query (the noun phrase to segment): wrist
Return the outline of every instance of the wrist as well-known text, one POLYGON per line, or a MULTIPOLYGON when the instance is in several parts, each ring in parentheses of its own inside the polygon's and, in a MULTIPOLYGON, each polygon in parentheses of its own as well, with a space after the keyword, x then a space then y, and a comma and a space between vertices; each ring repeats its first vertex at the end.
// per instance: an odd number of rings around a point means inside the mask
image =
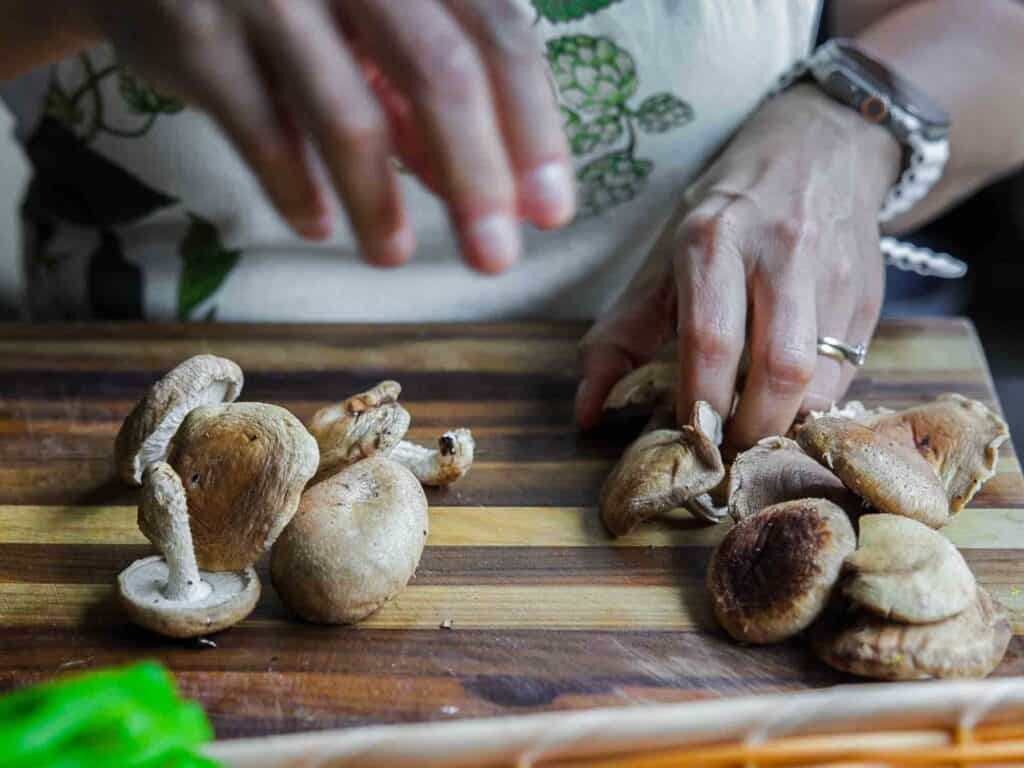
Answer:
POLYGON ((898 180, 903 167, 904 148, 892 133, 883 126, 870 122, 854 110, 830 97, 812 83, 797 84, 787 92, 805 101, 814 114, 839 133, 842 143, 849 148, 858 165, 858 176, 866 184, 862 189, 880 204, 887 193, 898 180))

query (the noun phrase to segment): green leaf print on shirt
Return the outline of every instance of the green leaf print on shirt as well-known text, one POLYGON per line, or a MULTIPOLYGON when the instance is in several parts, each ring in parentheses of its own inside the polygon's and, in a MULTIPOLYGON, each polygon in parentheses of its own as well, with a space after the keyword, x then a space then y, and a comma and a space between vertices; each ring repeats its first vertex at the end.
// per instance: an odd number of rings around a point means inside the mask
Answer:
MULTIPOLYGON (((180 320, 189 320, 197 308, 220 289, 225 280, 240 259, 241 251, 224 249, 217 231, 211 222, 194 214, 189 214, 191 225, 179 248, 183 263, 178 292, 178 316, 180 320)), ((215 316, 215 309, 211 309, 206 317, 215 316)))
POLYGON ((694 111, 689 104, 670 93, 658 93, 647 97, 634 109, 629 103, 638 90, 640 80, 635 58, 609 38, 583 35, 565 35, 547 41, 547 55, 560 102, 564 130, 574 156, 584 157, 602 148, 611 148, 608 152, 588 161, 577 170, 580 203, 577 218, 599 215, 608 209, 634 199, 642 190, 655 166, 651 160, 636 156, 638 133, 659 134, 680 128, 694 119, 694 111), (626 145, 616 147, 624 140, 626 145))
POLYGON ((174 114, 184 110, 185 104, 178 99, 158 93, 146 81, 122 66, 118 74, 119 91, 123 99, 130 108, 141 114, 174 114))
POLYGON ((551 22, 564 22, 576 20, 597 12, 621 0, 532 0, 533 5, 539 15, 551 22))

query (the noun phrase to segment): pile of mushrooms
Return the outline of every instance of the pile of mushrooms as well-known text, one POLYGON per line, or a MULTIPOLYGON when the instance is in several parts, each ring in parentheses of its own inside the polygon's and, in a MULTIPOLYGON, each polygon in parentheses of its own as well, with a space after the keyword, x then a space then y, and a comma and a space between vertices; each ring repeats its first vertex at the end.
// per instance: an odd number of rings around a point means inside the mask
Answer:
POLYGON ((262 590, 253 565, 272 548, 272 580, 286 603, 300 616, 320 622, 357 622, 396 594, 412 578, 428 532, 426 499, 420 484, 446 484, 463 476, 472 464, 474 444, 468 429, 442 434, 436 450, 403 441, 410 416, 397 402, 400 386, 386 381, 369 391, 317 413, 308 429, 290 412, 272 404, 235 402, 243 387, 243 371, 233 362, 209 354, 188 358, 153 385, 124 422, 115 441, 115 461, 122 480, 142 488, 137 525, 161 554, 134 562, 118 576, 118 594, 129 619, 162 635, 180 638, 208 635, 233 625, 252 613, 262 590))
MULTIPOLYGON (((701 429, 697 412, 708 407, 699 402, 690 424, 678 430, 660 428, 644 433, 626 451, 602 488, 601 517, 613 535, 622 535, 647 518, 683 506, 708 523, 724 517, 714 504, 696 511, 695 498, 722 502, 734 524, 711 556, 706 586, 717 623, 736 641, 754 644, 781 642, 808 630, 813 651, 828 665, 845 672, 888 680, 986 676, 1000 663, 1012 635, 1005 610, 977 581, 956 547, 937 531, 965 506, 996 470, 999 446, 1009 437, 1006 423, 983 404, 953 393, 904 411, 868 410, 858 403, 812 416, 786 436, 770 437, 738 456, 726 472, 717 451, 709 451, 721 427, 701 429)), ((608 396, 606 409, 639 406, 655 410, 654 424, 663 428, 663 413, 671 413, 675 365, 655 363, 630 373, 608 396)))
POLYGON ((469 429, 458 429, 442 434, 434 450, 403 440, 411 422, 409 413, 397 402, 402 388, 396 381, 384 381, 367 391, 316 412, 309 427, 319 446, 321 458, 315 481, 303 494, 296 518, 272 547, 271 574, 273 584, 287 606, 300 617, 312 622, 342 624, 358 622, 398 595, 412 577, 418 565, 429 532, 427 499, 420 485, 447 485, 464 476, 472 464, 475 444, 469 429))

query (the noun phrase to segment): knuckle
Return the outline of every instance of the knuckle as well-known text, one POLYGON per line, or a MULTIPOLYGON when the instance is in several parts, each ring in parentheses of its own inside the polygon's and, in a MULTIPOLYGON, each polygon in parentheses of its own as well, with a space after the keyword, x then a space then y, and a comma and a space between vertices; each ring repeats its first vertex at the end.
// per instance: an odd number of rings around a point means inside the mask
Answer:
POLYGON ((464 102, 480 90, 483 83, 483 73, 477 54, 470 43, 461 36, 451 35, 434 39, 427 49, 427 53, 414 65, 417 84, 428 94, 445 101, 464 102))
POLYGON ((813 243, 817 237, 817 229, 815 224, 808 219, 795 217, 779 219, 771 223, 770 232, 772 239, 776 245, 788 253, 792 253, 813 243))
POLYGON ((173 32, 177 38, 187 41, 192 45, 216 44, 220 40, 224 39, 228 22, 222 10, 218 5, 207 0, 190 0, 181 3, 173 14, 176 21, 173 32))
POLYGON ((839 255, 833 262, 830 269, 832 284, 837 287, 841 287, 847 285, 853 278, 855 274, 855 266, 854 261, 849 255, 839 255))
POLYGON ((540 54, 528 26, 524 21, 525 16, 518 4, 509 0, 494 0, 495 9, 489 8, 486 20, 481 24, 480 41, 490 51, 503 57, 505 64, 519 65, 540 63, 540 54))
POLYGON ((682 332, 682 342, 701 366, 720 367, 730 364, 733 359, 739 355, 741 343, 724 325, 707 318, 693 318, 682 332))
POLYGON ((786 394, 803 390, 811 383, 815 372, 816 362, 815 357, 804 350, 783 344, 769 349, 764 361, 766 377, 771 388, 775 391, 786 394))
POLYGON ((375 151, 387 143, 387 132, 383 122, 377 115, 362 115, 355 113, 346 114, 341 110, 332 110, 331 114, 325 118, 322 130, 327 151, 335 157, 343 157, 375 151))

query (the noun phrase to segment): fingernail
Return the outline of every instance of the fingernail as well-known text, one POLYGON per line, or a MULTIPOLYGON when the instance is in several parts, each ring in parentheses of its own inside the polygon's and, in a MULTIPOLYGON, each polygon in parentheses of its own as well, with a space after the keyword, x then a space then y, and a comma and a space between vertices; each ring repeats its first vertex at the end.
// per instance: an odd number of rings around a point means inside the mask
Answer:
POLYGON ((382 242, 378 248, 375 261, 382 266, 396 266, 404 263, 411 255, 415 246, 415 240, 413 230, 408 226, 403 226, 382 242))
POLYGON ((808 393, 805 397, 801 409, 801 413, 807 413, 811 411, 828 411, 834 403, 834 400, 816 394, 808 393))
POLYGON ((303 217, 297 220, 295 225, 297 230, 302 237, 312 240, 324 240, 331 236, 333 225, 332 215, 328 212, 324 212, 310 217, 303 217))
POLYGON ((511 217, 503 213, 495 213, 476 220, 467 230, 467 247, 478 256, 483 270, 489 272, 498 272, 508 267, 518 258, 521 246, 521 237, 518 223, 511 217))
POLYGON ((566 165, 560 162, 551 162, 542 165, 528 172, 521 181, 521 191, 535 217, 541 220, 537 223, 548 226, 555 226, 565 223, 571 219, 575 211, 575 187, 574 180, 566 165))

